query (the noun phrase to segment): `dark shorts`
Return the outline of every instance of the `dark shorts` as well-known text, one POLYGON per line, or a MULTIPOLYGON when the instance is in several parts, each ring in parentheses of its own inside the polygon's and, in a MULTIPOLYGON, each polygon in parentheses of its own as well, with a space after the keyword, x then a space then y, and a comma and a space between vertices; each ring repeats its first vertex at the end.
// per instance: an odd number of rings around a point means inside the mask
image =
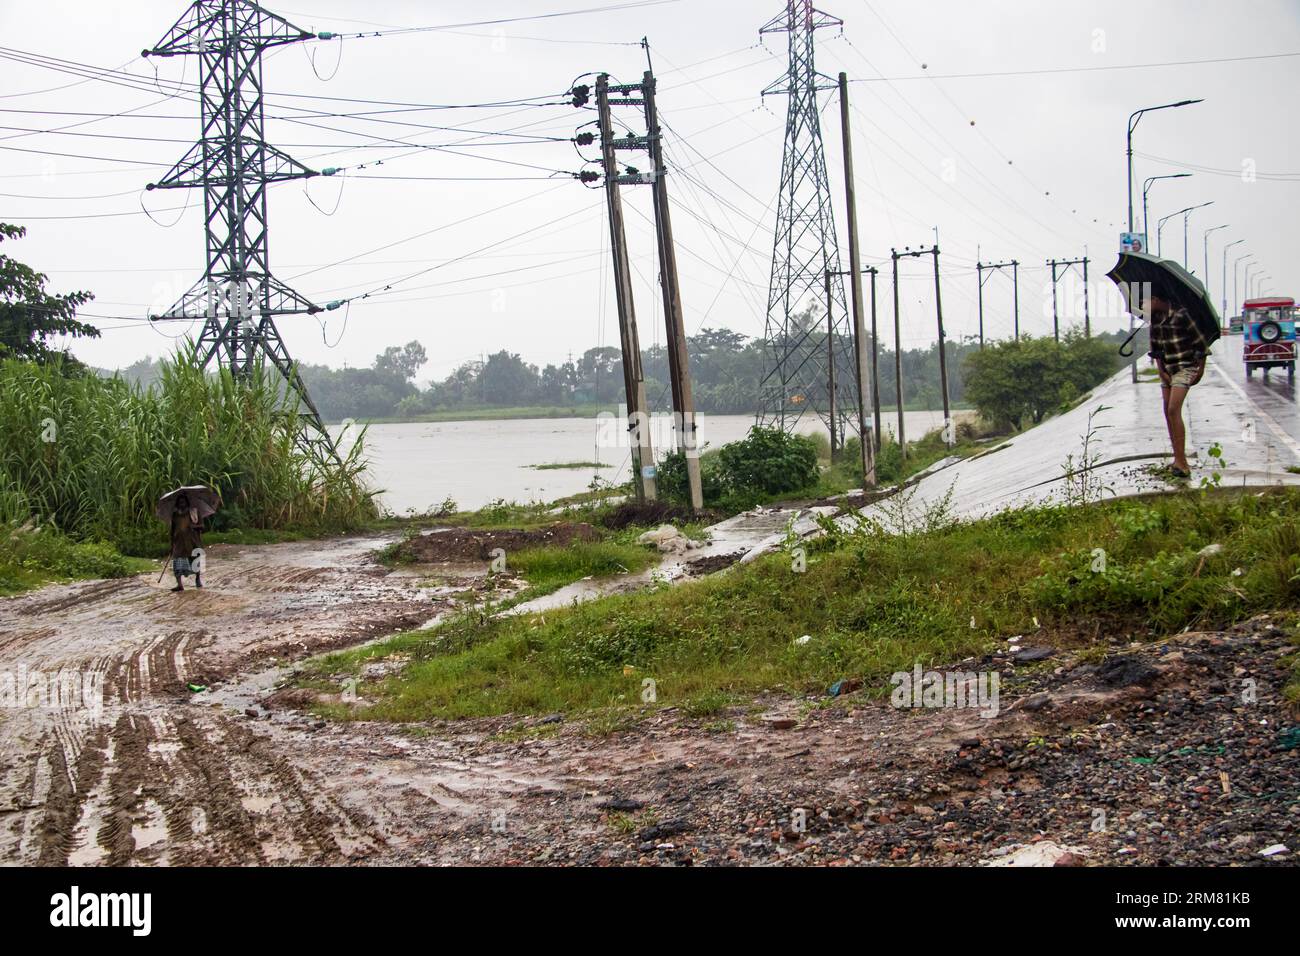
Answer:
POLYGON ((173 557, 173 570, 175 574, 186 576, 193 575, 199 573, 193 568, 189 558, 181 557, 173 557))

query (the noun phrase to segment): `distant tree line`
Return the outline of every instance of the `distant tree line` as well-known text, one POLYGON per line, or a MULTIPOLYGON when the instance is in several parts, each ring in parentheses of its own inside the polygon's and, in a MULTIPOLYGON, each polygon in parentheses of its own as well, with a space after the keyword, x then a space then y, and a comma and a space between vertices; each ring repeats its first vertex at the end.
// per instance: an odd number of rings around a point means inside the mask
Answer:
MULTIPOLYGON (((428 358, 426 350, 417 340, 384 350, 368 368, 335 368, 305 363, 300 369, 320 412, 327 420, 419 417, 438 412, 500 408, 614 406, 625 400, 621 355, 618 347, 597 346, 562 364, 535 365, 507 349, 462 364, 443 379, 419 385, 415 377, 428 358)), ((707 328, 687 340, 696 411, 708 414, 752 414, 761 408, 760 386, 769 364, 762 341, 725 329, 707 328)), ((908 408, 938 408, 942 406, 937 345, 902 351, 904 402, 908 408)), ((671 408, 667 353, 661 345, 644 349, 642 360, 648 400, 654 412, 671 408)), ((966 358, 979 351, 977 341, 947 342, 950 400, 955 404, 967 403, 966 358)), ((894 351, 884 348, 878 356, 882 405, 893 407, 895 392, 894 351)), ((125 378, 146 382, 152 380, 156 363, 147 358, 120 371, 125 378)), ((854 379, 850 348, 837 348, 837 374, 842 382, 854 379)), ((811 337, 811 348, 826 349, 825 332, 811 337)), ((1102 340, 1114 352, 1108 336, 1102 340)))

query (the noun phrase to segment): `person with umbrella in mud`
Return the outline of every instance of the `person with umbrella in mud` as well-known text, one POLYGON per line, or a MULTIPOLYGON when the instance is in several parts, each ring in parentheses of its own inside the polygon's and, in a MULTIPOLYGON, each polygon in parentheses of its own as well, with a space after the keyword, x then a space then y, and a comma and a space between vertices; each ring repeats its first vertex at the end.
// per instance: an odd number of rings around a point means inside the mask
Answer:
POLYGON ((213 491, 203 486, 190 486, 176 489, 160 498, 157 511, 159 517, 170 522, 170 557, 176 582, 173 592, 184 591, 183 578, 192 575, 195 579, 195 587, 203 588, 202 576, 204 557, 202 538, 205 518, 215 513, 220 500, 213 491))
MULTIPOLYGON (((1182 411, 1188 393, 1202 378, 1211 345, 1221 336, 1221 322, 1202 283, 1176 263, 1140 253, 1121 253, 1120 261, 1108 275, 1120 288, 1132 311, 1147 318, 1150 335, 1150 356, 1155 362, 1160 376, 1162 409, 1173 454, 1168 473, 1177 480, 1190 479, 1191 469, 1186 454, 1186 432, 1182 411)), ((1121 346, 1121 355, 1131 355, 1121 346)))

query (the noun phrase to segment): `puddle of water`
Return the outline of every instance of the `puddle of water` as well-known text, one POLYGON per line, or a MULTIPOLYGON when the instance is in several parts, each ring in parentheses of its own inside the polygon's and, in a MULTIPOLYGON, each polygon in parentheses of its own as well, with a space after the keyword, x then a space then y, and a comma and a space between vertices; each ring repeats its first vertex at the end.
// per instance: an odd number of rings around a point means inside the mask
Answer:
POLYGON ((167 839, 168 833, 164 814, 161 806, 151 799, 147 799, 144 805, 145 820, 135 822, 132 829, 132 835, 136 852, 163 841, 167 839))

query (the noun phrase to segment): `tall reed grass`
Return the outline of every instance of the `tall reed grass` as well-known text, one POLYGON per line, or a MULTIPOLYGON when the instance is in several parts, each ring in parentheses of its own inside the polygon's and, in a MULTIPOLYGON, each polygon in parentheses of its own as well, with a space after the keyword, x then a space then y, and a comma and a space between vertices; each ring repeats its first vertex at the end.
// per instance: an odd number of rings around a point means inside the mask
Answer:
POLYGON ((206 484, 219 490, 225 504, 212 526, 322 533, 351 530, 376 515, 375 505, 364 483, 363 438, 354 443, 342 463, 318 464, 297 443, 305 426, 294 403, 286 401, 278 374, 261 366, 248 379, 236 381, 228 370, 207 374, 198 366, 191 346, 163 364, 159 381, 148 388, 90 374, 56 363, 43 365, 11 359, 0 360, 0 521, 21 521, 33 517, 79 539, 112 541, 131 553, 152 553, 166 530, 152 512, 160 495, 182 484, 206 484))

